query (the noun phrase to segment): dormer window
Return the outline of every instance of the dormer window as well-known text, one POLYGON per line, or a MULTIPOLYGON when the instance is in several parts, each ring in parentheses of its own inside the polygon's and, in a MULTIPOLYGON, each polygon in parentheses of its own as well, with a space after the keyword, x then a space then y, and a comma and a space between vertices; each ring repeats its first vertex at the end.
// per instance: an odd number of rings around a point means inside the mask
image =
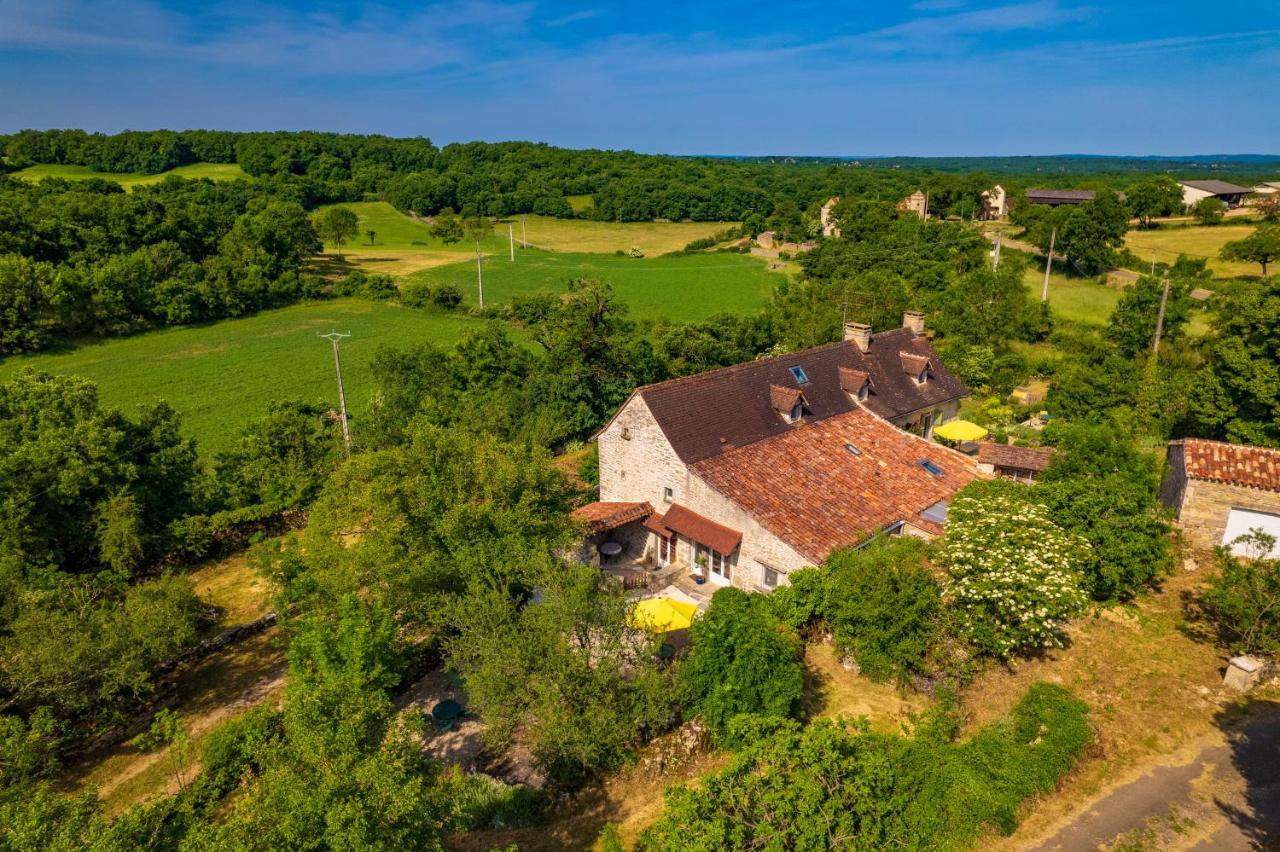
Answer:
POLYGON ((924 385, 932 375, 932 365, 929 359, 923 356, 902 352, 900 356, 903 370, 915 380, 916 384, 924 385))
POLYGON ((786 423, 794 423, 800 421, 807 412, 807 401, 803 392, 798 389, 785 387, 778 385, 770 385, 770 405, 782 418, 786 423))
POLYGON ((869 373, 864 371, 842 366, 838 370, 841 389, 858 401, 866 401, 872 393, 873 389, 869 373))

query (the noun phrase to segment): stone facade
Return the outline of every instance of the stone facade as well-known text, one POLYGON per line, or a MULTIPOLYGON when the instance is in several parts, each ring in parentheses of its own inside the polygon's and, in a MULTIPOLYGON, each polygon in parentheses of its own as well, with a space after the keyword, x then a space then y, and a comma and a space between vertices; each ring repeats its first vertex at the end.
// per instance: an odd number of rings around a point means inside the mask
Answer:
MULTIPOLYGON (((769 590, 764 581, 765 568, 773 569, 778 575, 778 586, 786 583, 786 574, 811 563, 778 537, 764 528, 743 509, 712 488, 678 458, 641 395, 636 394, 626 403, 613 420, 598 436, 600 467, 600 499, 607 501, 649 502, 662 514, 674 502, 743 534, 743 540, 735 555, 730 570, 731 584, 747 590, 769 590)), ((691 566, 693 559, 690 543, 682 538, 677 543, 674 563, 691 566)), ((650 532, 643 551, 646 559, 655 560, 658 538, 650 532)))
POLYGON ((954 419, 958 416, 959 400, 953 400, 934 407, 917 410, 898 417, 890 418, 889 422, 905 430, 931 439, 934 427, 954 419))
POLYGON ((1212 548, 1222 544, 1229 514, 1232 509, 1244 509, 1280 515, 1280 492, 1223 483, 1201 480, 1174 475, 1165 479, 1169 497, 1164 502, 1178 511, 1179 524, 1188 542, 1197 547, 1212 548))

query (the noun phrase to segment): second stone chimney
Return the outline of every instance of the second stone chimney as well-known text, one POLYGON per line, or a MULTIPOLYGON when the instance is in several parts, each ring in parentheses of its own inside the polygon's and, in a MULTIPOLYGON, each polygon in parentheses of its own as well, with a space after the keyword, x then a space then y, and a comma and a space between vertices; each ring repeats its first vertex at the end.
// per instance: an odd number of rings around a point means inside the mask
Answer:
POLYGON ((863 323, 845 323, 844 328, 844 340, 854 342, 863 353, 867 352, 870 346, 872 334, 871 326, 863 323))
POLYGON ((924 331, 924 313, 917 311, 905 311, 903 321, 903 327, 909 329, 916 335, 923 335, 924 331))

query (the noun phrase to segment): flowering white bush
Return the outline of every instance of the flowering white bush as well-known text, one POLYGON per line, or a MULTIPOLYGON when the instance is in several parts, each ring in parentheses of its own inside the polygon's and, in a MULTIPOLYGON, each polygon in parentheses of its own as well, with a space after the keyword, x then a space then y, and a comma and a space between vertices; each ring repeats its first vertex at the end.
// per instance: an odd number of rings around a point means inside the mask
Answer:
POLYGON ((943 597, 954 609, 961 633, 980 651, 1006 660, 1017 652, 1062 645, 1062 629, 1068 619, 1082 610, 1087 598, 1079 569, 1089 555, 1086 541, 1063 530, 1052 521, 1047 507, 1000 494, 961 495, 954 500, 949 511, 943 551, 950 578, 943 597))

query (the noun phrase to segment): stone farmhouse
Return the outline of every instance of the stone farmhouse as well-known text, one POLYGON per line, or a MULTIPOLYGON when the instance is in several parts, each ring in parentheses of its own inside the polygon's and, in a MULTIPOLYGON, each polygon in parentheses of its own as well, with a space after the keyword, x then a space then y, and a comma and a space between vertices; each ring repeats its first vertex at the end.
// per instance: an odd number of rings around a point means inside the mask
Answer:
POLYGON ((999 183, 993 187, 981 193, 982 207, 980 214, 981 219, 990 221, 1004 218, 1008 213, 1009 208, 1007 192, 999 183))
POLYGON ((954 493, 978 475, 976 460, 928 440, 934 425, 953 418, 967 390, 948 370, 923 334, 923 315, 909 311, 902 328, 875 334, 864 324, 850 324, 840 342, 638 388, 598 435, 601 499, 574 512, 588 528, 587 553, 605 543, 622 550, 627 560, 660 568, 677 566, 699 575, 713 588, 723 585, 766 591, 787 583, 789 572, 822 562, 834 549, 857 545, 881 534, 938 535, 954 493))
POLYGON ((841 232, 838 219, 834 216, 834 210, 841 199, 837 196, 828 199, 820 208, 820 224, 823 236, 838 238, 841 236, 841 232))
MULTIPOLYGON (((1204 548, 1228 545, 1254 528, 1276 537, 1278 543, 1271 555, 1280 557, 1280 450, 1200 439, 1185 439, 1171 442, 1168 449, 1167 466, 1161 489, 1162 503, 1176 512, 1179 524, 1189 544, 1204 548)), ((1245 552, 1243 548, 1235 547, 1236 552, 1245 552)))

